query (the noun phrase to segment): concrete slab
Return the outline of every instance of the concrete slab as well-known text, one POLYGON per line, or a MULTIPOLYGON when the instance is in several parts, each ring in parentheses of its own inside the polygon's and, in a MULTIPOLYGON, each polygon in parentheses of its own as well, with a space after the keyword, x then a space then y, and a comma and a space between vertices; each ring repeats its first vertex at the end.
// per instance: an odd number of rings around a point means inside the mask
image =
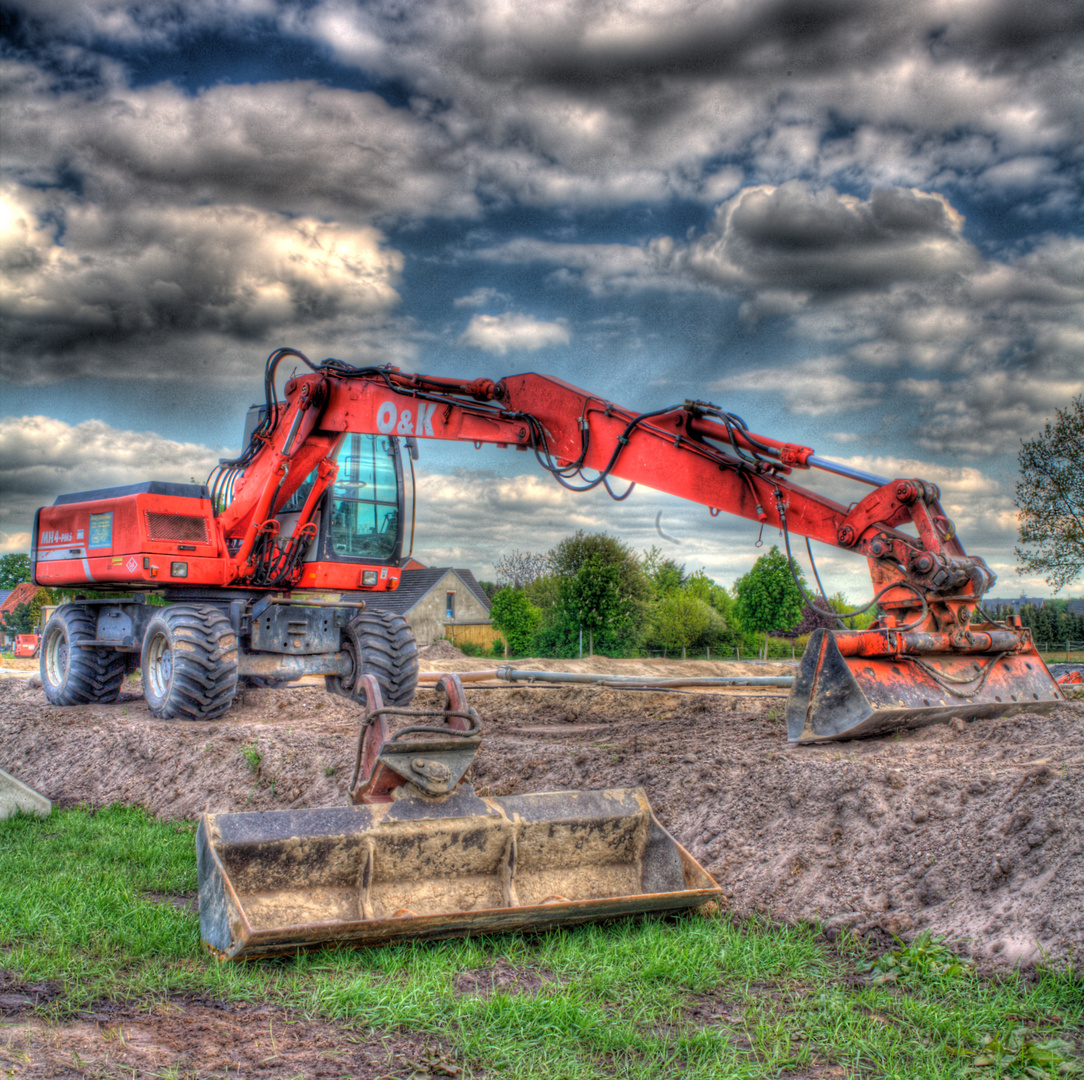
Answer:
POLYGON ((18 811, 46 817, 51 813, 51 801, 1 769, 0 769, 0 819, 12 816, 18 811))

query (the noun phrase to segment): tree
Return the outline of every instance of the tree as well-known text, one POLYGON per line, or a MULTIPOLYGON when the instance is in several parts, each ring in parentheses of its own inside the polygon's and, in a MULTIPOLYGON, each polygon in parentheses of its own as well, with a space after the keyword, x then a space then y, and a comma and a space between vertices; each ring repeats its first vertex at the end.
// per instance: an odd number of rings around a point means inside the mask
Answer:
POLYGON ((686 659, 686 649, 706 635, 712 627, 714 613, 709 605, 687 590, 673 589, 654 606, 651 619, 651 631, 653 638, 666 648, 681 648, 682 659, 686 659))
POLYGON ((637 631, 636 604, 623 585, 617 564, 604 562, 600 555, 592 555, 580 567, 576 574, 561 578, 559 599, 548 623, 540 633, 538 639, 548 650, 560 655, 576 655, 580 632, 584 632, 589 656, 597 649, 605 653, 625 652, 635 644, 637 631))
POLYGON ((832 610, 831 605, 823 596, 818 594, 814 600, 816 607, 807 601, 802 609, 801 620, 794 629, 799 635, 808 634, 817 629, 836 629, 840 627, 835 617, 824 612, 832 610))
POLYGON ((502 556, 495 563, 497 583, 501 587, 510 586, 521 590, 546 573, 549 565, 549 556, 525 551, 516 550, 502 556))
MULTIPOLYGON (((787 558, 774 545, 769 552, 759 558, 749 572, 735 583, 737 598, 735 609, 742 628, 753 633, 765 633, 764 657, 767 658, 767 634, 773 630, 788 631, 794 628, 800 621, 805 600, 791 573, 787 558)), ((794 566, 794 571, 801 581, 801 570, 794 566)))
POLYGON ((663 598, 670 590, 682 587, 685 582, 685 568, 672 559, 665 557, 658 547, 654 546, 645 551, 642 561, 642 568, 652 583, 657 598, 663 598))
POLYGON ((0 557, 0 588, 7 589, 14 589, 18 584, 31 581, 30 555, 23 553, 10 553, 0 557))
POLYGON ((533 637, 541 621, 542 613, 527 597, 523 590, 506 587, 498 592, 494 597, 490 614, 495 628, 504 632, 510 649, 513 654, 524 655, 530 652, 533 637))
POLYGON ((711 606, 717 612, 726 619, 733 605, 733 599, 724 588, 708 577, 704 570, 700 569, 686 578, 682 588, 711 606))
POLYGON ((1079 395, 1066 410, 1057 410, 1055 424, 1046 424, 1043 433, 1032 441, 1023 441, 1018 457, 1022 477, 1016 488, 1016 504, 1019 510, 1018 528, 1020 544, 1015 550, 1020 563, 1018 571, 1039 574, 1057 591, 1084 574, 1084 395, 1079 395))
POLYGON ((639 633, 646 620, 653 589, 639 557, 622 541, 605 533, 589 533, 579 530, 573 536, 565 538, 548 553, 549 565, 559 584, 558 600, 545 627, 547 644, 561 655, 569 655, 572 635, 578 642, 579 628, 584 630, 590 652, 597 648, 605 652, 625 652, 636 645, 639 633))
POLYGON ((876 605, 871 606, 857 615, 847 616, 846 613, 857 609, 855 604, 851 603, 842 591, 838 591, 829 598, 829 606, 839 614, 844 617, 844 621, 847 628, 853 630, 862 630, 867 628, 878 618, 878 610, 876 605))
POLYGON ((28 603, 17 604, 14 609, 3 613, 2 620, 4 626, 10 634, 29 634, 34 632, 35 620, 28 603))
POLYGON ((548 553, 550 571, 560 577, 575 578, 583 566, 593 558, 606 565, 613 565, 617 570, 622 588, 636 601, 645 602, 651 598, 652 592, 651 584, 640 560, 625 543, 606 533, 588 533, 580 530, 571 537, 565 538, 548 553))

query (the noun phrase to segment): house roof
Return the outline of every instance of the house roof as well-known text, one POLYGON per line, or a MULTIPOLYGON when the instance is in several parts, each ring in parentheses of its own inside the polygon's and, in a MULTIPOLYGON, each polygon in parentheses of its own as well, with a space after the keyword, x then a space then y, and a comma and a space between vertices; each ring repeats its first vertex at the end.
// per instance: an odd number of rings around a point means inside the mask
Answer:
POLYGON ((446 567, 440 568, 430 568, 405 570, 401 573, 399 588, 391 592, 365 594, 366 606, 372 610, 386 610, 405 615, 433 590, 448 573, 453 573, 484 607, 488 613, 492 604, 470 570, 446 567))
POLYGON ((6 589, 0 589, 0 607, 6 601, 12 590, 6 589))
POLYGON ((23 582, 18 585, 0 600, 0 612, 13 611, 19 604, 31 602, 41 587, 28 582, 23 582))

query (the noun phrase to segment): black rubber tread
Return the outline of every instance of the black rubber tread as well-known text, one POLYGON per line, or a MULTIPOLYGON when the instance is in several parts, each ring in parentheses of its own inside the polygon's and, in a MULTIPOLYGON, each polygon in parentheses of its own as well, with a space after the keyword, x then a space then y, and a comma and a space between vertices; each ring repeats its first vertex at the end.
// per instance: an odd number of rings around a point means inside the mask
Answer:
POLYGON ((174 605, 163 609, 148 625, 144 635, 141 663, 143 670, 144 695, 151 713, 161 719, 211 720, 223 715, 231 706, 237 691, 239 654, 237 638, 229 619, 220 609, 210 605, 174 605), (160 697, 156 692, 147 673, 149 647, 158 635, 164 635, 171 653, 172 672, 160 697))
MULTIPOLYGON (((351 640, 343 643, 352 645, 361 655, 361 674, 374 674, 380 686, 384 704, 389 706, 404 707, 412 702, 417 686, 418 668, 417 645, 411 629, 403 616, 385 611, 363 611, 351 621, 346 636, 351 640)), ((336 676, 326 676, 325 684, 329 692, 353 696, 353 684, 346 685, 336 676)))
POLYGON ((44 693, 51 704, 59 706, 112 703, 118 699, 125 674, 125 655, 107 648, 82 648, 78 642, 95 639, 97 632, 97 616, 95 611, 76 604, 67 604, 58 608, 50 618, 39 646, 39 670, 44 693), (49 653, 53 639, 58 636, 57 646, 66 651, 67 660, 64 670, 55 682, 49 675, 49 653))

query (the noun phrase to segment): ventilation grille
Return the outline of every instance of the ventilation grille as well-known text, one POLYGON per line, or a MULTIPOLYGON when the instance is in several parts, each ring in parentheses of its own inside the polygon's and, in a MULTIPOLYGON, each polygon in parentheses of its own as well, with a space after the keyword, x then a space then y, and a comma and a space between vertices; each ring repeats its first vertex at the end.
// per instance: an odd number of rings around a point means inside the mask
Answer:
POLYGON ((148 539, 162 541, 208 543, 210 539, 206 519, 200 516, 188 516, 145 511, 148 539))

